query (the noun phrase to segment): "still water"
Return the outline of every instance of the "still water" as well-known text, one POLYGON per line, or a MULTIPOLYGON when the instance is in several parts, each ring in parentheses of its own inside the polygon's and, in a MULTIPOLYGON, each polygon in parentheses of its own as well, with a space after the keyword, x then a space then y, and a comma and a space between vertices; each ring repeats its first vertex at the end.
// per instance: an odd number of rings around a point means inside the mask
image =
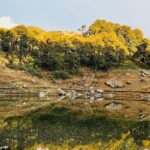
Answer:
POLYGON ((127 95, 123 97, 117 97, 101 99, 97 100, 89 99, 84 99, 80 98, 76 99, 71 99, 67 98, 61 99, 57 97, 42 98, 30 97, 23 97, 19 98, 11 97, 6 97, 0 98, 0 150, 4 149, 19 150, 89 150, 150 150, 150 101, 140 99, 131 97, 127 95))

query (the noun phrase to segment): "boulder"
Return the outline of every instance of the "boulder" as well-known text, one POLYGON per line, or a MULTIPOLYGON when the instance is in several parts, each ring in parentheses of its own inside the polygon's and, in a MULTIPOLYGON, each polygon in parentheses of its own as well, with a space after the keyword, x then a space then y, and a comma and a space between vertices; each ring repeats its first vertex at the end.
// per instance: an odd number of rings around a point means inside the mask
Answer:
POLYGON ((150 77, 150 73, 144 70, 142 70, 141 73, 141 77, 147 78, 145 77, 150 77))
POLYGON ((66 94, 66 92, 61 89, 58 89, 58 95, 61 96, 65 96, 66 94))
POLYGON ((112 80, 111 81, 107 81, 106 84, 107 85, 112 88, 123 88, 124 87, 123 83, 118 81, 112 80))
POLYGON ((105 109, 113 110, 117 110, 122 108, 122 104, 118 104, 113 102, 114 103, 110 103, 105 106, 107 108, 105 109))

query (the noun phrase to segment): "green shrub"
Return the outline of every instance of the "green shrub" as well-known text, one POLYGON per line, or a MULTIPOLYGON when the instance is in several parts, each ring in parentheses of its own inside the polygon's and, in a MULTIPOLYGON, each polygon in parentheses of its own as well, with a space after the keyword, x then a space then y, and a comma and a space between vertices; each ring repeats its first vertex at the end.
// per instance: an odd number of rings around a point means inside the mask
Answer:
POLYGON ((73 74, 78 73, 80 66, 80 58, 78 53, 73 51, 70 51, 66 53, 65 58, 65 62, 66 66, 69 71, 69 72, 73 74))
POLYGON ((64 80, 69 78, 70 76, 67 72, 60 70, 62 71, 55 71, 54 74, 54 78, 57 79, 63 79, 64 80))
POLYGON ((31 76, 36 76, 40 78, 42 78, 42 76, 39 70, 33 67, 34 66, 23 65, 22 68, 23 70, 30 73, 31 74, 33 75, 31 76))
POLYGON ((126 59, 126 57, 123 51, 122 50, 118 50, 118 52, 116 52, 111 48, 106 48, 108 49, 103 49, 99 55, 99 53, 97 54, 93 54, 90 56, 89 65, 93 70, 98 71, 96 70, 101 70, 106 71, 114 67, 117 67, 121 65, 126 59))
POLYGON ((139 66, 132 60, 126 60, 121 66, 117 67, 117 69, 124 70, 138 70, 139 68, 139 66))

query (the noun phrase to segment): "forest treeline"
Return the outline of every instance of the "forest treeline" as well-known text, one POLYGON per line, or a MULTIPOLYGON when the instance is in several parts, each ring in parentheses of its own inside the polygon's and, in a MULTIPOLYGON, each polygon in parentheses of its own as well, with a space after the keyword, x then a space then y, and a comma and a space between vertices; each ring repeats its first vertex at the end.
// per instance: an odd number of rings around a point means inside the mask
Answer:
POLYGON ((150 65, 150 40, 145 38, 144 37, 143 32, 139 29, 133 29, 126 25, 115 24, 104 20, 96 20, 88 29, 84 24, 77 32, 73 32, 53 31, 47 32, 41 29, 36 27, 20 25, 13 28, 9 29, 0 28, 0 49, 5 55, 9 62, 9 65, 14 66, 21 66, 25 65, 27 66, 31 66, 35 68, 45 68, 51 71, 61 70, 65 70, 70 73, 77 73, 82 66, 91 68, 94 70, 107 70, 113 67, 117 67, 122 65, 127 59, 131 59, 150 65))

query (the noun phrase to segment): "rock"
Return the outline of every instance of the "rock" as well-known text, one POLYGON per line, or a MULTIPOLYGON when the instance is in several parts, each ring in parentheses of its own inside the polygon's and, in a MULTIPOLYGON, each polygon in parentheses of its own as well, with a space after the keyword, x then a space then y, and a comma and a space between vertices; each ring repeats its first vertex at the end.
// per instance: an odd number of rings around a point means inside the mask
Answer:
POLYGON ((100 94, 104 93, 104 91, 100 89, 95 90, 96 93, 102 93, 100 94))
POLYGON ((110 103, 105 106, 107 109, 112 110, 117 110, 122 108, 122 104, 118 104, 113 102, 114 103, 110 103))
POLYGON ((77 93, 78 98, 79 97, 83 96, 83 94, 79 93, 77 93))
POLYGON ((139 117, 139 118, 142 122, 145 118, 147 116, 142 112, 140 112, 139 117))
POLYGON ((71 90, 72 96, 76 96, 77 94, 75 90, 71 90))
POLYGON ((87 97, 91 97, 94 96, 95 91, 93 87, 90 87, 90 90, 85 91, 85 94, 83 94, 87 97))
POLYGON ((143 73, 141 73, 141 77, 146 78, 148 76, 143 73))
POLYGON ((39 97, 45 97, 46 95, 46 93, 44 92, 39 92, 39 97))
POLYGON ((104 91, 100 89, 96 89, 98 90, 95 90, 94 96, 96 100, 102 98, 104 91))
POLYGON ((94 87, 90 87, 90 91, 89 91, 91 95, 94 95, 95 93, 94 87))
POLYGON ((95 97, 90 97, 90 100, 93 101, 95 100, 95 97))
POLYGON ((139 119, 144 119, 145 117, 145 115, 144 114, 140 114, 139 117, 139 119))
POLYGON ((140 79, 141 82, 146 82, 146 81, 145 77, 141 76, 140 79))
POLYGON ((150 73, 144 70, 142 70, 141 73, 141 77, 147 78, 145 77, 150 77, 150 73))
POLYGON ((10 148, 7 146, 2 146, 1 148, 0 146, 0 150, 8 150, 10 148))
POLYGON ((111 93, 107 93, 106 95, 105 93, 105 97, 111 98, 115 95, 111 93))
POLYGON ((95 99, 95 100, 101 98, 102 98, 104 91, 100 89, 95 89, 92 87, 89 88, 91 89, 87 91, 86 90, 84 94, 85 98, 89 98, 90 100, 91 97, 95 99))
POLYGON ((25 84, 23 84, 22 87, 25 88, 28 86, 25 84))
POLYGON ((111 81, 107 81, 106 84, 107 85, 113 88, 123 88, 124 87, 123 83, 118 81, 113 80, 111 81))
POLYGON ((150 101, 150 95, 148 95, 147 99, 148 97, 148 101, 150 101))
POLYGON ((133 84, 129 81, 127 81, 126 84, 130 85, 133 84))
POLYGON ((26 101, 25 103, 24 101, 22 105, 25 106, 26 105, 26 101))
POLYGON ((67 93, 66 94, 67 96, 71 98, 76 97, 77 97, 78 93, 74 90, 72 89, 67 93))
POLYGON ((92 81, 94 81, 95 75, 92 75, 91 80, 92 81))
POLYGON ((94 95, 95 99, 103 98, 101 97, 103 96, 102 93, 95 93, 94 95))
POLYGON ((65 96, 66 94, 66 92, 61 89, 58 89, 58 95, 61 96, 65 96))

